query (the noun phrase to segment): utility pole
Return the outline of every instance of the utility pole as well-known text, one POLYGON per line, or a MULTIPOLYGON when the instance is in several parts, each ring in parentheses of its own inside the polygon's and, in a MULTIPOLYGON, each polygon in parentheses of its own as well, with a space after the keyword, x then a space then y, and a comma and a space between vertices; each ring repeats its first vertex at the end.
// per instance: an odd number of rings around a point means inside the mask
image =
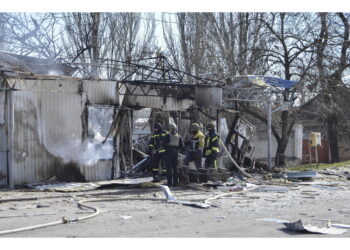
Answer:
POLYGON ((267 115, 268 115, 267 119, 267 123, 268 141, 268 168, 270 171, 272 167, 271 164, 271 125, 272 107, 271 96, 270 96, 268 101, 267 102, 267 115))

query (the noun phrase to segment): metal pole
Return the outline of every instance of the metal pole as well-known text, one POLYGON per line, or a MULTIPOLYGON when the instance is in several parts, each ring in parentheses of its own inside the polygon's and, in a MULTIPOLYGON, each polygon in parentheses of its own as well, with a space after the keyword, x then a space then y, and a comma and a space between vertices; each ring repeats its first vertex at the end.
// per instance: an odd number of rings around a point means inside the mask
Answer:
POLYGON ((9 150, 8 155, 8 173, 7 171, 8 177, 8 184, 11 189, 13 189, 15 184, 15 175, 14 177, 15 172, 14 167, 15 167, 14 160, 14 129, 15 131, 14 125, 15 127, 14 120, 14 91, 11 90, 7 92, 8 96, 8 122, 8 146, 9 150))
POLYGON ((267 118, 267 124, 268 130, 267 128, 268 136, 268 169, 271 170, 271 138, 271 116, 272 112, 271 108, 272 104, 270 98, 267 103, 267 113, 268 117, 267 118))

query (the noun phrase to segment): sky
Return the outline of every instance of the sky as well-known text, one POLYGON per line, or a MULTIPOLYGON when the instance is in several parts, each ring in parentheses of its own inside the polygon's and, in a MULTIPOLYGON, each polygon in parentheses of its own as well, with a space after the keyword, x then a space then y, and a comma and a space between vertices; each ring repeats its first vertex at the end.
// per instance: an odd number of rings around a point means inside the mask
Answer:
POLYGON ((330 1, 320 0, 315 1, 295 0, 291 1, 271 0, 246 0, 242 1, 226 0, 177 0, 173 1, 159 0, 101 0, 97 1, 85 0, 61 0, 57 1, 37 0, 13 0, 9 1, 2 1, 0 11, 7 12, 7 11, 48 12, 86 11, 87 12, 187 12, 191 11, 206 12, 234 12, 277 11, 305 12, 312 11, 321 11, 328 12, 343 11, 350 12, 350 4, 343 0, 334 0, 330 1))

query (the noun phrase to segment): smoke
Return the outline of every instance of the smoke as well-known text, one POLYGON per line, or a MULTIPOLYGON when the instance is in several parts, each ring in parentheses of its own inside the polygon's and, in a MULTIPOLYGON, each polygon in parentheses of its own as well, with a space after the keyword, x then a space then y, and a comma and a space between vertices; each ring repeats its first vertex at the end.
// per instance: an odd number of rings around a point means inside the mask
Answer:
POLYGON ((88 142, 82 143, 78 141, 74 141, 65 145, 58 146, 58 145, 54 148, 52 153, 56 156, 62 159, 65 164, 71 162, 77 163, 81 165, 90 166, 96 164, 99 160, 106 159, 112 159, 114 150, 112 144, 103 144, 99 142, 88 142))
POLYGON ((53 76, 62 76, 65 74, 60 70, 51 70, 46 74, 53 76))

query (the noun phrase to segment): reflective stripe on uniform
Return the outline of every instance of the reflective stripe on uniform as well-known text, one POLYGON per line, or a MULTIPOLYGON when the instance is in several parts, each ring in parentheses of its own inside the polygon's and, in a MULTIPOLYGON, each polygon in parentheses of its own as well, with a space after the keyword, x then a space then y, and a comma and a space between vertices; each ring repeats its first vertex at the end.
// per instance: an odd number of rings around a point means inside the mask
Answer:
POLYGON ((152 171, 159 171, 159 169, 152 169, 152 171))
POLYGON ((214 168, 217 169, 217 160, 214 160, 214 168))
POLYGON ((218 138, 216 135, 212 140, 212 142, 219 139, 218 138))
POLYGON ((165 152, 165 149, 161 149, 160 151, 159 149, 159 153, 161 153, 165 152))
POLYGON ((205 151, 205 155, 210 155, 212 152, 213 151, 209 149, 205 151))
POLYGON ((219 152, 219 148, 217 147, 212 147, 212 150, 218 152, 219 152))

